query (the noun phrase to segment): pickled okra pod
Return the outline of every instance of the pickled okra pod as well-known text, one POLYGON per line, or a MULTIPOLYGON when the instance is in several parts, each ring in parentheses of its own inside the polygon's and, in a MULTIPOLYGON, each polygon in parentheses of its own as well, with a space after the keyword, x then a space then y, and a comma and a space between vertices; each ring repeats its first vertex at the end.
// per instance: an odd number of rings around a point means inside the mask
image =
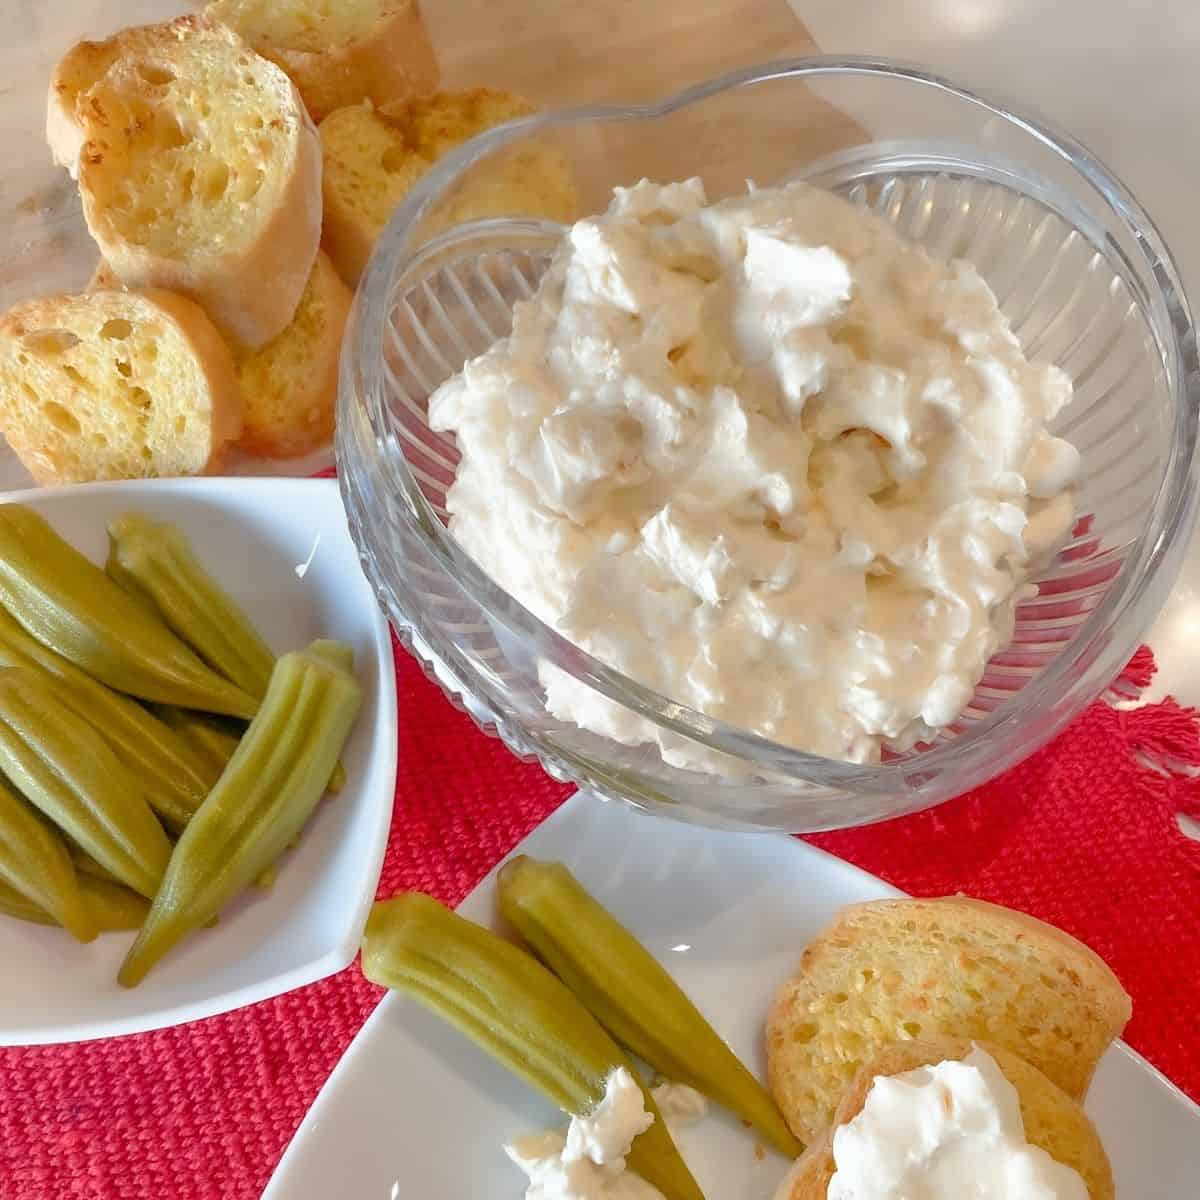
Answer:
POLYGON ((213 668, 258 701, 264 696, 276 658, 233 599, 219 586, 198 562, 185 535, 178 527, 131 513, 109 523, 110 551, 106 571, 113 580, 150 603, 169 628, 213 668))
MULTIPOLYGON (((94 878, 82 877, 79 882, 85 909, 98 932, 116 932, 137 930, 142 923, 149 909, 149 901, 120 884, 94 878)), ((58 927, 60 922, 46 910, 35 904, 9 885, 0 880, 0 913, 33 923, 58 927)))
POLYGON ((137 775, 149 803, 171 829, 180 830, 206 795, 221 769, 212 770, 203 756, 133 698, 117 693, 29 635, 6 610, 0 607, 0 667, 26 668, 49 680, 59 698, 100 733, 124 763, 137 775))
POLYGON ((167 705, 159 705, 154 707, 158 718, 194 751, 203 764, 203 769, 208 779, 205 794, 217 780, 236 748, 244 731, 232 720, 167 705))
POLYGON ((317 805, 361 704, 361 688, 354 676, 333 662, 319 641, 306 650, 285 654, 277 660, 264 701, 215 786, 180 836, 148 916, 117 977, 124 986, 134 986, 182 938, 211 919, 277 859, 298 834, 317 805))
POLYGON ((62 925, 79 941, 86 942, 96 937, 96 927, 86 907, 66 843, 61 836, 24 798, 0 780, 0 880, 27 904, 45 913, 50 921, 62 925))
MULTIPOLYGON (((234 724, 231 720, 179 709, 173 706, 157 706, 158 714, 168 725, 189 742, 202 754, 213 773, 214 784, 237 747, 243 734, 234 730, 234 724)), ((254 886, 266 890, 273 886, 278 873, 277 864, 271 864, 254 879, 254 886)))
POLYGON ((499 869, 498 890, 501 913, 529 947, 585 1005, 614 1038, 664 1076, 689 1085, 750 1123, 775 1149, 794 1159, 802 1150, 767 1091, 712 1028, 685 993, 650 952, 580 885, 564 864, 540 862, 520 854, 499 869))
MULTIPOLYGON (((512 1072, 543 1093, 568 1114, 582 1116, 592 1111, 604 1095, 607 1076, 624 1065, 638 1079, 623 1051, 560 980, 523 949, 450 911, 432 898, 415 892, 373 905, 362 943, 362 971, 370 981, 410 995, 453 1025, 512 1072)), ((626 1160, 630 1168, 656 1187, 669 1200, 703 1200, 702 1194, 679 1153, 648 1090, 640 1082, 645 1108, 654 1115, 654 1123, 635 1139, 626 1160)))
POLYGON ((31 803, 118 880, 149 898, 156 893, 171 852, 170 842, 143 795, 137 781, 97 731, 63 703, 43 679, 30 671, 0 668, 0 769, 31 803))
POLYGON ((212 670, 140 602, 129 595, 89 560, 62 539, 40 515, 20 504, 0 504, 0 603, 30 635, 112 689, 144 699, 248 718, 258 709, 256 699, 212 670))

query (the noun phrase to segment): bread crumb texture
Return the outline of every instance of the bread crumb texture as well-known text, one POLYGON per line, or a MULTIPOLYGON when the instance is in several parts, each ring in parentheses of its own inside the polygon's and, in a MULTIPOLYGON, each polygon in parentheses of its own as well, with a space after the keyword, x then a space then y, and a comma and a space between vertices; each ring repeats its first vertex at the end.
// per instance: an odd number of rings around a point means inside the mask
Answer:
POLYGON ((226 441, 238 434, 240 404, 231 356, 201 308, 179 297, 100 290, 80 296, 47 297, 20 304, 0 319, 0 429, 39 484, 193 474, 209 469, 226 441))
POLYGON ((125 53, 79 97, 78 111, 87 139, 83 149, 82 180, 92 197, 96 218, 112 235, 164 257, 226 255, 254 245, 264 218, 273 214, 285 191, 289 166, 295 159, 302 115, 287 77, 222 25, 187 16, 160 27, 158 36, 142 38, 136 53, 125 53))

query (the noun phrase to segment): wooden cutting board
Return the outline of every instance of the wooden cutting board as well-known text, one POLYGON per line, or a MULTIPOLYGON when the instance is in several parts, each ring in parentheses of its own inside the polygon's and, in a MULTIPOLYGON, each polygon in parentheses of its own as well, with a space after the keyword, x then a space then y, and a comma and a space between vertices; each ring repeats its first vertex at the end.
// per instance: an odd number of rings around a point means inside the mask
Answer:
POLYGON ((818 48, 786 0, 511 0, 425 0, 424 11, 442 66, 445 86, 460 87, 485 83, 518 91, 544 106, 653 101, 680 87, 738 67, 773 59, 816 53, 818 48))
MULTIPOLYGON (((443 87, 493 86, 518 92, 544 107, 655 102, 682 88, 744 66, 820 52, 787 0, 470 0, 425 0, 424 12, 442 66, 443 87)), ((636 139, 615 133, 571 157, 585 212, 605 205, 614 177, 608 158, 620 163, 621 182, 634 183, 640 174, 663 182, 703 172, 711 199, 744 189, 747 176, 762 184, 774 183, 808 161, 863 139, 861 127, 812 92, 791 81, 736 93, 638 131, 636 139)))

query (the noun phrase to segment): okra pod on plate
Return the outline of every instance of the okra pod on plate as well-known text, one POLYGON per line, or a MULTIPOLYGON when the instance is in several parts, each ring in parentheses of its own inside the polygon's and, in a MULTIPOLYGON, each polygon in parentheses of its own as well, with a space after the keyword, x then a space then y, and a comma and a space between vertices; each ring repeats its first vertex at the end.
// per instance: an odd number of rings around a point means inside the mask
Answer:
POLYGON ((0 504, 0 603, 30 635, 111 688, 144 699, 248 718, 257 710, 257 700, 209 667, 141 602, 129 595, 88 559, 62 539, 40 515, 20 504, 0 504))
POLYGON ((212 770, 204 757, 137 701, 109 688, 28 634, 5 609, 0 608, 0 667, 13 667, 31 670, 52 681, 57 696, 102 735, 123 762, 136 774, 151 805, 170 828, 180 830, 205 796, 221 769, 212 770))
POLYGON ((150 602, 166 624, 213 668, 257 700, 264 696, 276 658, 239 606, 197 561, 186 535, 175 526, 130 513, 109 523, 110 553, 106 569, 111 578, 150 602))
POLYGON ((45 913, 50 920, 63 926, 79 941, 86 942, 94 939, 97 930, 84 902, 76 873, 64 838, 23 798, 0 780, 0 880, 28 904, 45 913))
MULTIPOLYGON (((448 1021, 503 1065, 551 1099, 566 1115, 590 1114, 604 1095, 608 1074, 624 1065, 638 1078, 624 1052, 560 980, 522 948, 450 911, 431 897, 413 892, 374 905, 367 922, 362 949, 362 971, 371 982, 408 994, 448 1021)), ((652 1125, 635 1139, 627 1159, 628 1165, 671 1200, 702 1200, 702 1193, 680 1155, 647 1089, 642 1085, 644 1106, 656 1117, 652 1125)))
POLYGON ((213 789, 180 836, 146 921, 117 976, 125 986, 137 985, 151 967, 189 933, 209 921, 277 859, 299 833, 319 801, 361 704, 361 688, 354 676, 331 660, 319 642, 305 650, 285 654, 277 661, 263 703, 213 789))
POLYGON ((0 668, 0 769, 22 794, 80 847, 120 881, 149 898, 155 894, 171 853, 169 840, 143 795, 139 783, 97 731, 65 705, 43 679, 32 672, 0 668))
MULTIPOLYGON (((82 877, 79 882, 85 908, 96 930, 100 932, 118 932, 135 930, 140 927, 149 909, 149 901, 121 884, 94 878, 82 877)), ((29 900, 14 888, 0 880, 0 913, 33 923, 58 927, 61 923, 46 910, 29 900)))
POLYGON ((584 889, 565 866, 520 855, 505 863, 497 878, 501 913, 535 954, 561 979, 617 1041, 668 1078, 691 1086, 750 1123, 777 1150, 794 1159, 802 1150, 766 1089, 740 1061, 656 958, 584 889))

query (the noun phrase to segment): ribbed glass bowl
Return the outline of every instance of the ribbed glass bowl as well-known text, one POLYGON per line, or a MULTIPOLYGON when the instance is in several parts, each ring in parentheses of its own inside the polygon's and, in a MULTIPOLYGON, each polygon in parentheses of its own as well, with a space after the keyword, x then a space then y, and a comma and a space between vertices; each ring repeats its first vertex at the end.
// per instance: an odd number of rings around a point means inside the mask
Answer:
POLYGON ((980 784, 1038 748, 1108 686, 1135 648, 1174 579, 1195 516, 1199 380, 1192 320, 1175 265, 1154 226, 1127 190, 1081 146, 1040 124, 919 70, 879 61, 809 58, 738 71, 646 107, 576 109, 523 120, 488 132, 438 163, 394 215, 360 284, 343 356, 336 448, 344 501, 365 571, 402 639, 453 699, 518 754, 603 795, 705 823, 799 832, 865 823, 930 806, 980 784), (429 430, 425 411, 431 390, 510 328, 512 304, 532 294, 562 229, 526 213, 453 225, 459 197, 500 165, 525 163, 533 153, 564 155, 579 187, 581 215, 605 208, 614 185, 701 176, 711 201, 744 190, 748 178, 763 186, 803 177, 877 211, 936 256, 968 258, 989 282, 1029 356, 1060 365, 1075 381, 1075 399, 1051 426, 1082 452, 1076 535, 1038 581, 1038 595, 1019 607, 1014 643, 993 658, 964 717, 929 745, 866 767, 809 755, 707 717, 640 686, 571 645, 500 589, 462 552, 446 528, 445 496, 458 460, 453 438, 429 430), (537 673, 545 660, 649 720, 740 759, 740 780, 664 764, 656 746, 625 746, 549 716, 537 673))

